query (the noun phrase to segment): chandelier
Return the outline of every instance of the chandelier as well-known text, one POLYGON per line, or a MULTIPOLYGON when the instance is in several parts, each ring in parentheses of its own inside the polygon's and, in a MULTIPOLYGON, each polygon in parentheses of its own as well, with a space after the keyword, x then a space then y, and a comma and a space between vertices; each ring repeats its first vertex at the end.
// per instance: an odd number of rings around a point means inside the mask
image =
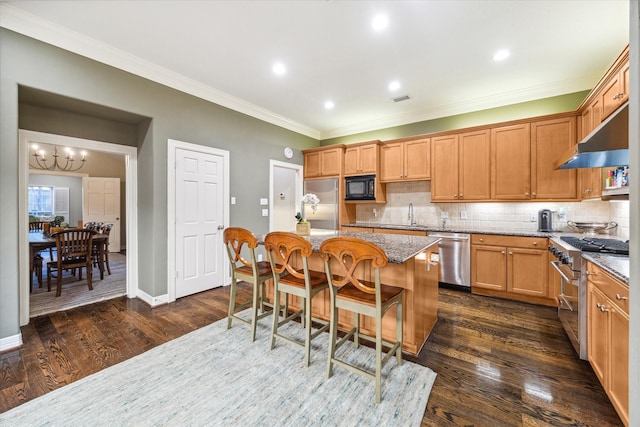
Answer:
POLYGON ((36 160, 34 165, 30 160, 29 164, 30 168, 34 169, 47 170, 52 171, 57 170, 71 172, 77 171, 83 167, 85 162, 86 152, 84 151, 81 152, 80 164, 75 164, 74 153, 69 147, 64 149, 65 153, 62 155, 58 153, 58 147, 54 146, 52 155, 48 157, 44 149, 38 149, 38 145, 32 145, 33 151, 32 157, 36 160))

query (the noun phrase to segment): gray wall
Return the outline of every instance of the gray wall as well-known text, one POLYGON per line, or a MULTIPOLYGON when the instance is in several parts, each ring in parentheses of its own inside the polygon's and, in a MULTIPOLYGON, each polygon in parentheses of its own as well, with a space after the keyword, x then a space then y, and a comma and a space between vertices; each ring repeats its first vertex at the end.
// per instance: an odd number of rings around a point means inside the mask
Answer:
MULTIPOLYGON (((301 149, 318 147, 319 141, 264 122, 116 69, 34 40, 5 29, 0 30, 0 197, 3 202, 0 210, 3 220, 0 225, 0 338, 9 337, 19 334, 18 171, 19 85, 148 117, 151 121, 135 128, 138 151, 139 279, 139 287, 153 297, 167 292, 166 266, 168 261, 166 237, 167 223, 167 139, 173 139, 228 150, 230 154, 231 194, 237 196, 238 204, 231 206, 229 225, 245 226, 260 234, 268 232, 268 218, 262 217, 258 199, 269 197, 269 158, 285 161, 282 150, 286 146, 294 147, 296 154, 292 162, 302 164, 301 149)), ((93 129, 91 139, 128 145, 109 129, 93 129)), ((77 124, 61 118, 65 122, 56 124, 58 132, 72 136, 87 137, 77 124)))

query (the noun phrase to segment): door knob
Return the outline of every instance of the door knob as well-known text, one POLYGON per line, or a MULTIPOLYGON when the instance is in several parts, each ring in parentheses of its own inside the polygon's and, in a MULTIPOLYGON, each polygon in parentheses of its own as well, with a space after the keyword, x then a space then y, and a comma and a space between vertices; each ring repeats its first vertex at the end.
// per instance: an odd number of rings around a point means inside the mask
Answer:
POLYGON ((224 228, 224 226, 222 225, 220 225, 216 228, 219 230, 223 230, 224 228))

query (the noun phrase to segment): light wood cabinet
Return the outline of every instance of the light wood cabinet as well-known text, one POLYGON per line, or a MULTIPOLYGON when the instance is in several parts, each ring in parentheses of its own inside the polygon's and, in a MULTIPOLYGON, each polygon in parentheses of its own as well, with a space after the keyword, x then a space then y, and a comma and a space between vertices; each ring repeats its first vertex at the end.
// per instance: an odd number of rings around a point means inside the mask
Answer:
POLYGON ((327 148, 319 148, 307 150, 303 150, 304 158, 304 178, 335 177, 341 175, 343 164, 343 149, 344 145, 334 145, 327 148))
MULTIPOLYGON (((594 198, 600 198, 602 191, 602 168, 583 168, 578 170, 578 184, 580 199, 582 200, 594 198)), ((581 115, 581 125, 580 140, 584 139, 590 133, 602 122, 601 101, 600 97, 595 98, 583 111, 581 115)))
POLYGON ((542 200, 578 200, 577 170, 555 170, 554 163, 577 143, 576 132, 576 117, 571 117, 533 122, 531 128, 531 199, 542 200))
POLYGON ((555 291, 549 289, 549 264, 547 247, 548 243, 547 238, 519 237, 496 235, 483 235, 473 234, 471 238, 472 262, 471 269, 473 293, 497 296, 548 305, 555 305, 555 291))
POLYGON ((431 201, 478 201, 490 199, 490 130, 477 131, 431 138, 432 171, 431 201))
POLYGON ((629 287, 609 275, 597 265, 589 262, 586 269, 588 285, 587 312, 588 359, 610 400, 624 424, 628 425, 629 398, 628 389, 629 363, 629 287))
POLYGON ((344 155, 344 175, 354 175, 377 174, 378 170, 379 148, 378 142, 368 143, 363 145, 347 146, 344 155))
POLYGON ((417 139, 386 143, 380 147, 380 182, 386 182, 413 181, 430 180, 430 138, 424 139, 417 139))
POLYGON ((601 119, 603 120, 610 115, 628 99, 629 95, 629 62, 627 61, 616 74, 612 75, 611 77, 603 87, 601 96, 602 108, 602 115, 601 119))
POLYGON ((498 200, 529 200, 531 188, 531 144, 530 123, 525 123, 491 129, 491 198, 498 200))

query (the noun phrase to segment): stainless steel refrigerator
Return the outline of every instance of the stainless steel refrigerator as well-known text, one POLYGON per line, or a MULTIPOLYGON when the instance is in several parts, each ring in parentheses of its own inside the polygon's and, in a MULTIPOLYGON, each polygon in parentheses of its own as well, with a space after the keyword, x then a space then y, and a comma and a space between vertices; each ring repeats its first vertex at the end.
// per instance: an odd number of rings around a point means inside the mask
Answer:
POLYGON ((317 205, 317 210, 314 212, 309 204, 304 204, 304 214, 305 218, 311 225, 312 232, 335 231, 338 229, 338 178, 327 178, 329 179, 311 180, 304 181, 303 194, 313 193, 318 197, 320 201, 317 205))

